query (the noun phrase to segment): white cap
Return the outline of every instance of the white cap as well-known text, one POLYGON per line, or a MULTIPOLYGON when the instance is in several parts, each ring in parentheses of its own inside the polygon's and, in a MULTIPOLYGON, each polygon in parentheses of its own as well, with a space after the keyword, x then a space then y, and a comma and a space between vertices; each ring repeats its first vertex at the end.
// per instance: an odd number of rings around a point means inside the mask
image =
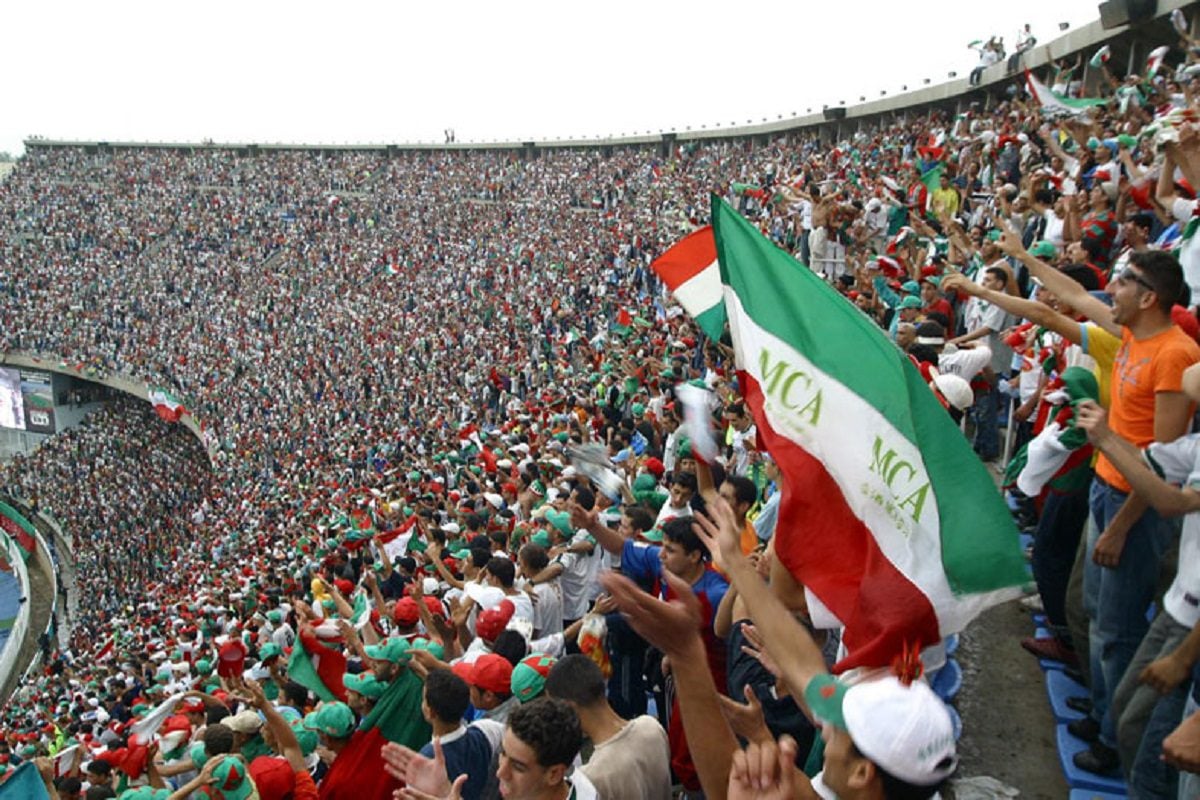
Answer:
POLYGON ((445 532, 453 535, 459 533, 461 529, 457 523, 453 522, 449 522, 440 526, 440 529, 445 532))
POLYGON ((933 377, 931 384, 954 408, 960 411, 964 411, 972 405, 974 397, 973 392, 968 381, 959 376, 951 374, 938 374, 933 377))
POLYGON ((251 734, 256 732, 263 726, 263 719, 259 716, 258 712, 249 709, 243 711, 232 717, 222 721, 225 725, 236 732, 246 734, 251 734))
POLYGON ((927 685, 918 681, 906 686, 892 675, 880 680, 866 682, 850 687, 845 694, 842 707, 847 732, 861 753, 890 774, 909 783, 924 786, 936 785, 952 774, 957 764, 953 724, 944 704, 927 685))

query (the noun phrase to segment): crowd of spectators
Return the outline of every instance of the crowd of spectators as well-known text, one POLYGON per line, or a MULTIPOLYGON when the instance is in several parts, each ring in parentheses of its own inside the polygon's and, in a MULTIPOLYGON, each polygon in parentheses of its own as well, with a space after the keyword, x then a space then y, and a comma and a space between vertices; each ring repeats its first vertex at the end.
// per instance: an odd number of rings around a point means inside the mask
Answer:
POLYGON ((59 360, 84 375, 121 374, 171 392, 200 426, 202 443, 130 401, 116 403, 5 468, 4 483, 59 521, 78 558, 80 602, 69 643, 5 707, 8 766, 34 758, 57 796, 187 797, 203 787, 221 797, 669 797, 674 789, 716 797, 931 797, 956 768, 951 715, 915 674, 832 676, 837 632, 814 631, 772 549, 784 476, 757 441, 726 341, 709 341, 672 302, 650 268, 655 256, 708 218, 708 194, 723 196, 773 241, 825 277, 914 360, 982 458, 1002 469, 1015 514, 1034 531, 1034 576, 1054 637, 1025 643, 1039 656, 1073 662, 1089 687, 1081 768, 1124 775, 1142 797, 1173 797, 1197 761, 1192 669, 1200 656, 1195 545, 1192 491, 1163 484, 1123 447, 1147 447, 1160 475, 1186 486, 1196 461, 1189 427, 1200 388, 1194 309, 1200 278, 1191 238, 1200 165, 1190 39, 1154 75, 1109 77, 1110 101, 1079 117, 1050 116, 1021 86, 960 116, 933 109, 825 142, 813 131, 752 140, 548 152, 322 152, 33 147, 0 188, 0 350, 59 360), (717 463, 698 464, 680 427, 674 387, 691 381, 706 388, 725 447, 717 463), (1152 626, 1145 619, 1163 571, 1173 580, 1152 626), (1022 455, 1001 464, 1003 421, 1022 455))

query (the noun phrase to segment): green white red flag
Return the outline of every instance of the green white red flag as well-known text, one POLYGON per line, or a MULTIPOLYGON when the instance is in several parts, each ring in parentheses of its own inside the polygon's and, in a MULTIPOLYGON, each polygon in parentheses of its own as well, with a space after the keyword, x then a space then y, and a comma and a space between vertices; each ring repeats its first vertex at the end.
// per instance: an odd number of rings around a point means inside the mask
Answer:
POLYGON ((807 590, 813 607, 844 627, 843 640, 850 654, 837 667, 884 666, 912 647, 927 647, 960 630, 985 608, 1016 596, 1028 578, 1014 523, 990 475, 907 357, 869 320, 819 277, 769 241, 716 196, 712 208, 714 240, 742 393, 754 414, 760 438, 785 475, 775 546, 779 559, 807 590))
POLYGON ((1103 106, 1107 103, 1107 99, 1097 98, 1074 98, 1057 94, 1038 80, 1027 68, 1025 74, 1028 91, 1041 107, 1042 112, 1054 116, 1070 116, 1077 115, 1092 107, 1103 106))
POLYGON ((652 263, 653 270, 672 292, 675 298, 711 339, 719 340, 723 333, 726 320, 722 294, 721 280, 712 226, 705 226, 693 232, 675 244, 652 263))
POLYGON ((182 402, 168 391, 160 388, 151 388, 148 394, 155 411, 163 420, 170 422, 178 422, 184 413, 188 413, 182 402))

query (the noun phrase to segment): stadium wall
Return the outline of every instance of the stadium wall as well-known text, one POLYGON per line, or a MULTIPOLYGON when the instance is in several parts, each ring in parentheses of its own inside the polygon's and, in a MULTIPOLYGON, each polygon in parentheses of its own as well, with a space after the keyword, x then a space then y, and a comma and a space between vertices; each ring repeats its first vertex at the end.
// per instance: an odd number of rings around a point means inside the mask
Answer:
MULTIPOLYGON (((66 375, 106 386, 149 402, 149 385, 134 378, 120 374, 107 374, 91 373, 66 366, 57 366, 66 363, 59 356, 50 354, 36 354, 18 351, 11 351, 0 355, 0 365, 5 365, 35 369, 66 375)), ((206 436, 199 421, 190 413, 182 418, 179 423, 188 429, 200 442, 208 456, 211 467, 218 449, 216 439, 206 436)))
MULTIPOLYGON (((599 149, 656 146, 667 152, 675 143, 761 137, 766 139, 790 133, 818 133, 832 142, 858 130, 861 125, 885 119, 902 119, 905 115, 937 107, 963 112, 972 102, 991 103, 1022 71, 1008 72, 1007 59, 984 70, 979 87, 969 86, 972 53, 964 48, 962 76, 938 83, 928 77, 925 87, 854 104, 839 103, 846 115, 838 121, 825 120, 824 109, 809 109, 803 114, 778 115, 777 120, 724 127, 700 125, 684 129, 610 137, 550 138, 532 142, 494 141, 327 144, 175 142, 108 142, 35 138, 24 141, 26 151, 54 147, 83 147, 100 153, 121 149, 163 149, 193 151, 207 148, 232 149, 247 157, 270 151, 352 152, 357 151, 384 152, 390 155, 406 151, 492 150, 511 151, 533 159, 542 150, 593 148, 599 149)), ((1023 54, 1023 66, 1035 70, 1106 43, 1111 46, 1113 67, 1123 73, 1139 72, 1150 50, 1166 41, 1178 40, 1168 18, 1173 9, 1196 10, 1198 0, 1158 0, 1154 19, 1105 30, 1099 19, 1067 32, 1023 54)), ((1189 14, 1193 36, 1200 30, 1198 14, 1189 14)))
MULTIPOLYGON (((45 587, 35 586, 33 577, 36 570, 30 570, 17 551, 17 560, 21 564, 13 566, 23 572, 22 590, 25 601, 21 604, 19 619, 14 625, 7 644, 0 654, 0 703, 6 703, 17 686, 25 682, 26 678, 42 666, 42 652, 37 642, 42 634, 52 634, 56 617, 59 586, 54 552, 43 535, 38 523, 49 525, 52 531, 57 529, 43 515, 35 513, 18 498, 0 496, 26 518, 32 525, 37 546, 30 557, 37 571, 44 576, 49 589, 48 611, 39 610, 46 604, 34 602, 37 596, 46 597, 45 587), (24 626, 20 627, 23 616, 24 626)), ((61 534, 56 538, 61 542, 61 534)))
MULTIPOLYGON (((32 591, 29 569, 21 552, 15 541, 9 536, 0 537, 0 552, 11 566, 18 580, 21 599, 16 617, 6 642, 0 653, 0 697, 7 698, 15 685, 20 669, 18 665, 30 633, 31 604, 29 600, 32 591)), ((37 558, 44 545, 44 541, 38 541, 37 553, 31 554, 31 558, 37 558)))

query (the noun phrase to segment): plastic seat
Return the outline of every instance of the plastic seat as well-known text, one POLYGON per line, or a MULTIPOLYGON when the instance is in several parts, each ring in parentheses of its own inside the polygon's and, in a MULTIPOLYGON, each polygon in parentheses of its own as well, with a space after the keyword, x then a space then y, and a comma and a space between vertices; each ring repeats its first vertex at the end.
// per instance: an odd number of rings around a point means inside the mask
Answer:
POLYGON ((1101 776, 1079 769, 1073 762, 1074 755, 1088 748, 1087 744, 1069 733, 1065 724, 1059 724, 1056 730, 1056 738, 1060 764, 1067 782, 1072 789, 1086 790, 1090 792, 1105 792, 1117 797, 1124 797, 1126 793, 1126 786, 1122 778, 1101 776))

